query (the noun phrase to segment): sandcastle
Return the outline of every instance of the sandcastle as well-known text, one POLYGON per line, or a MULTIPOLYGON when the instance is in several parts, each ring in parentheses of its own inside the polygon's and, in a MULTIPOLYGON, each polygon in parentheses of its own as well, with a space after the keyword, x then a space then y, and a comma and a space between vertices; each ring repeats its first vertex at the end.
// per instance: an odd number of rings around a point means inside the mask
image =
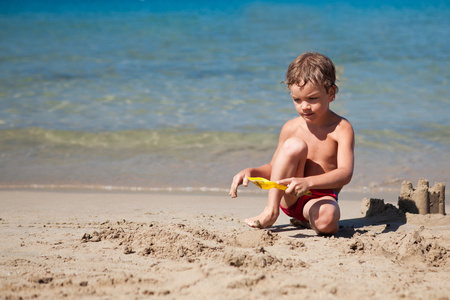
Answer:
POLYGON ((401 193, 398 199, 398 206, 402 211, 417 214, 441 214, 445 215, 445 183, 437 183, 432 187, 429 186, 429 181, 425 179, 420 179, 415 189, 413 187, 411 182, 405 181, 402 184, 401 189, 401 193))

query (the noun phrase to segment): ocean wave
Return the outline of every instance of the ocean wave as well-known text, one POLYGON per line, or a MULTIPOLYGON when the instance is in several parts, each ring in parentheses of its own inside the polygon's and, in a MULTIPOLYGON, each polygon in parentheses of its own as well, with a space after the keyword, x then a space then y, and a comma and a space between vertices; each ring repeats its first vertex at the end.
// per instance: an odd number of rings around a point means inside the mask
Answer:
POLYGON ((277 140, 277 136, 273 134, 257 133, 222 132, 214 131, 199 131, 188 129, 172 129, 148 130, 144 129, 140 130, 129 130, 109 132, 93 132, 81 131, 53 130, 33 127, 17 129, 0 130, 0 151, 13 150, 18 148, 34 146, 39 146, 71 148, 106 149, 130 149, 150 151, 170 151, 171 149, 180 150, 191 150, 209 148, 214 148, 222 150, 243 149, 255 149, 264 150, 276 147, 277 140))

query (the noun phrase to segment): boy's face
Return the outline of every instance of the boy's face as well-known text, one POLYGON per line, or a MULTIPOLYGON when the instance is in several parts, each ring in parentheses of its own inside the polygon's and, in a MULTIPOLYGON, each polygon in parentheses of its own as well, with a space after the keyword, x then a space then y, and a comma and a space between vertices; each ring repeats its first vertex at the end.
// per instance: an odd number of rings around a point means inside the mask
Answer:
POLYGON ((300 116, 302 116, 307 122, 311 120, 311 122, 324 115, 329 111, 329 103, 333 101, 335 96, 335 90, 331 87, 327 94, 327 92, 323 86, 308 82, 305 86, 301 87, 297 85, 293 85, 289 87, 290 92, 294 102, 295 107, 300 116))

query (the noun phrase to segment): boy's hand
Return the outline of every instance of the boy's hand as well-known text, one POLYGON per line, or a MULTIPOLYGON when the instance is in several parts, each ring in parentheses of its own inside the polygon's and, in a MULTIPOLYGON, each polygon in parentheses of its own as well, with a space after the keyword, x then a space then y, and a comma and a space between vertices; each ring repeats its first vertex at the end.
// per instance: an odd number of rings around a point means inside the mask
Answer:
POLYGON ((249 181, 247 177, 250 176, 250 172, 243 170, 236 175, 234 176, 231 187, 229 193, 229 194, 232 198, 236 198, 237 196, 237 192, 238 186, 242 184, 246 187, 248 186, 249 181))
POLYGON ((299 178, 291 177, 293 178, 281 179, 283 180, 278 180, 277 183, 280 184, 288 186, 288 187, 285 191, 286 194, 289 194, 294 196, 299 197, 307 193, 309 189, 309 187, 305 179, 303 178, 299 178))

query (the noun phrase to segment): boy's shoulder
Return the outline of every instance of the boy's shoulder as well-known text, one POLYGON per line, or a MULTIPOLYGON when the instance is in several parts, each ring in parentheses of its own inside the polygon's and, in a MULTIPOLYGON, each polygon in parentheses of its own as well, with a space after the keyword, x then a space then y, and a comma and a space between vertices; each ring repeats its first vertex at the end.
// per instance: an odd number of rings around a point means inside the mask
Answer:
POLYGON ((299 127, 304 126, 304 121, 301 116, 294 118, 287 121, 283 126, 282 131, 289 131, 298 129, 299 127))
POLYGON ((339 115, 332 111, 330 111, 331 115, 329 122, 327 125, 327 126, 336 127, 336 129, 351 129, 352 127, 351 123, 345 118, 339 115))
POLYGON ((353 127, 351 123, 345 118, 341 116, 337 115, 339 118, 338 125, 337 127, 341 129, 348 130, 349 130, 353 131, 353 127))

